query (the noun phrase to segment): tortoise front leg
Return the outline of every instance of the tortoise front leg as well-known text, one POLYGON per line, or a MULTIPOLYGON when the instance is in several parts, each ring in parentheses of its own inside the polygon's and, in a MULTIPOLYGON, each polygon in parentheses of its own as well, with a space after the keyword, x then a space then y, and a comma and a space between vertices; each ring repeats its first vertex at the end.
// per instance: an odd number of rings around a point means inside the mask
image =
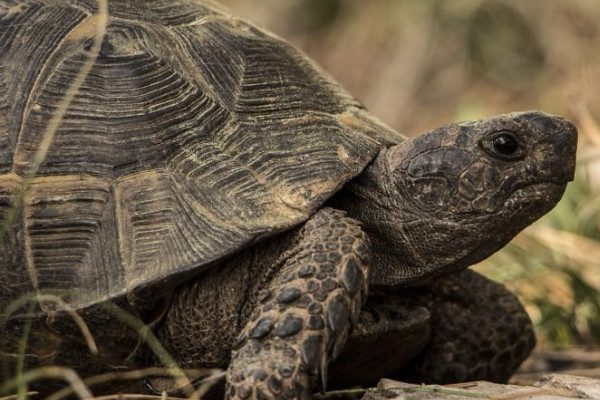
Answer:
POLYGON ((278 263, 281 267, 259 297, 259 301, 235 345, 227 375, 226 397, 230 399, 285 399, 310 398, 314 385, 320 377, 323 390, 327 379, 327 366, 340 352, 346 340, 349 328, 357 320, 363 301, 366 297, 369 267, 368 257, 369 253, 366 237, 356 222, 340 211, 332 209, 323 209, 314 215, 297 234, 293 246, 281 256, 278 263))
MULTIPOLYGON (((430 323, 431 314, 425 307, 413 304, 408 299, 392 294, 378 293, 370 295, 362 309, 358 320, 350 334, 342 352, 338 357, 329 367, 329 377, 328 388, 333 389, 344 389, 358 386, 367 387, 375 387, 381 378, 392 376, 420 353, 429 341, 431 336, 430 323)), ((370 288, 377 293, 377 288, 370 288)))

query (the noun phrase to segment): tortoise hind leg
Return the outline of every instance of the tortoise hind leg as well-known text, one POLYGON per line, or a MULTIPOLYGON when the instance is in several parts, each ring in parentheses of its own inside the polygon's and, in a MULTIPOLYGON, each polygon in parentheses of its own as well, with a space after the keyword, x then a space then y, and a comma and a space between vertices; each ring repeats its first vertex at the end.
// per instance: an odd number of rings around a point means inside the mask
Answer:
POLYGON ((417 382, 438 383, 447 383, 482 380, 504 383, 508 380, 530 353, 535 345, 535 337, 530 318, 516 296, 499 283, 494 282, 471 270, 465 271, 433 281, 427 288, 426 294, 420 298, 429 303, 425 306, 431 310, 431 327, 432 337, 425 349, 398 378, 417 382))
POLYGON ((480 380, 505 382, 529 354, 535 343, 531 322, 517 298, 502 285, 469 270, 434 280, 427 286, 411 288, 377 288, 367 301, 341 355, 330 367, 331 383, 336 389, 358 385, 373 386, 383 377, 418 383, 437 383, 441 384, 480 380))
POLYGON ((345 342, 351 323, 357 319, 367 289, 368 275, 368 248, 365 235, 354 220, 347 218, 343 212, 332 209, 323 209, 313 216, 298 233, 293 246, 280 257, 278 271, 260 295, 258 303, 235 345, 227 375, 226 397, 232 399, 285 399, 310 398, 313 386, 321 379, 323 386, 327 378, 327 363, 338 355, 345 342))

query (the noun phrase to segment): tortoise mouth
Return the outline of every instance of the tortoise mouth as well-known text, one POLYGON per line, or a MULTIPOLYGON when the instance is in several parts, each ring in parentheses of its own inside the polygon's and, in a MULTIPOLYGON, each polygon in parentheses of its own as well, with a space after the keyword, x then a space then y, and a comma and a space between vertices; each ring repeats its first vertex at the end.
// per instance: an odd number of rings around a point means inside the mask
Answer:
POLYGON ((513 191, 504 202, 502 208, 509 212, 527 211, 532 213, 531 217, 539 218, 555 206, 561 198, 566 188, 568 181, 564 179, 553 179, 529 184, 520 187, 513 191))
POLYGON ((539 181, 531 183, 522 183, 511 190, 507 190, 503 193, 488 194, 482 197, 481 203, 475 209, 464 212, 455 213, 463 218, 464 214, 470 215, 474 212, 480 216, 476 218, 489 218, 490 214, 501 215, 505 215, 505 218, 514 218, 513 214, 526 210, 534 214, 539 214, 538 218, 553 207, 560 200, 568 182, 564 179, 557 180, 553 179, 551 180, 539 181), (537 206, 540 211, 535 211, 537 206))

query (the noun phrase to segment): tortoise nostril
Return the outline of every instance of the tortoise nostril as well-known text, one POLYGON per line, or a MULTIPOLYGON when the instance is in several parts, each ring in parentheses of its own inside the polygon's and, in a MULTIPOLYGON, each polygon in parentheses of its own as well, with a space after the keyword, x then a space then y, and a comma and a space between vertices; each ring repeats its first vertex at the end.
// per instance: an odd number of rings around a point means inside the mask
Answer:
POLYGON ((558 150, 562 152, 568 152, 576 150, 577 140, 577 129, 575 125, 568 121, 564 120, 564 124, 561 131, 553 135, 552 141, 558 150))
POLYGON ((556 153, 556 157, 558 157, 564 165, 564 171, 568 178, 568 180, 573 180, 575 171, 575 162, 576 158, 575 156, 577 149, 578 132, 576 126, 569 121, 563 119, 563 129, 559 134, 555 135, 554 144, 556 153))

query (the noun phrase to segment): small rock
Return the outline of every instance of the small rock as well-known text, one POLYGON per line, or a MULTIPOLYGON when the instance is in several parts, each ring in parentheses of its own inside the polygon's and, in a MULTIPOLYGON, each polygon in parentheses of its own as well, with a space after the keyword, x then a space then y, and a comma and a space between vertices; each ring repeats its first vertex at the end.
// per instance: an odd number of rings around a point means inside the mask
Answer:
POLYGON ((363 400, 419 400, 442 399, 454 400, 461 399, 509 399, 552 400, 583 398, 592 399, 600 399, 600 380, 591 378, 567 375, 554 374, 546 376, 531 386, 524 386, 499 384, 482 381, 450 385, 421 385, 411 384, 385 379, 380 381, 377 390, 369 392, 364 395, 363 400))
POLYGON ((563 389, 572 392, 574 396, 581 398, 600 399, 600 380, 592 378, 560 374, 552 374, 543 376, 541 380, 533 385, 537 387, 551 389, 563 389))

